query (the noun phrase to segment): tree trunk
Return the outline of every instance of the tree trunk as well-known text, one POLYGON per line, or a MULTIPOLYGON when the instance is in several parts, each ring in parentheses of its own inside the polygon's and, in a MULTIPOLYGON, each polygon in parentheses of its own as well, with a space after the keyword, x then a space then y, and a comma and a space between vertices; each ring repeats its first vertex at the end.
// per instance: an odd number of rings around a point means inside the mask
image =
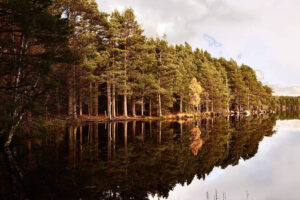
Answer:
POLYGON ((128 122, 124 122, 124 145, 125 151, 127 154, 127 128, 128 122))
POLYGON ((76 98, 73 98, 73 118, 76 119, 77 117, 77 109, 76 98))
POLYGON ((113 158, 115 158, 115 154, 116 140, 116 123, 114 122, 112 122, 112 134, 113 148, 113 158))
POLYGON ((70 161, 72 159, 74 155, 73 156, 74 144, 74 130, 73 126, 69 126, 68 129, 68 145, 69 157, 70 161))
POLYGON ((80 100, 79 105, 79 115, 82 116, 83 114, 83 113, 82 100, 81 102, 80 100))
POLYGON ((158 143, 161 144, 162 136, 162 123, 163 122, 159 121, 159 132, 158 139, 158 143))
POLYGON ((112 118, 112 115, 111 110, 112 106, 111 103, 112 105, 111 98, 111 85, 107 80, 107 111, 109 120, 113 119, 112 118))
POLYGON ((73 118, 76 119, 77 117, 77 106, 75 102, 73 105, 73 118))
POLYGON ((180 113, 183 113, 183 96, 180 96, 180 113))
MULTIPOLYGON (((18 118, 17 122, 11 127, 9 132, 8 137, 4 144, 4 148, 5 150, 9 148, 9 146, 11 143, 13 137, 16 130, 23 118, 24 114, 23 112, 18 118)), ((16 111, 15 112, 16 114, 16 111)))
POLYGON ((80 146, 79 150, 80 160, 84 159, 82 158, 83 150, 83 145, 82 140, 83 142, 82 138, 83 140, 82 136, 83 128, 81 125, 79 129, 79 134, 80 146))
POLYGON ((141 116, 144 116, 144 97, 142 97, 141 108, 141 116))
POLYGON ((162 95, 158 94, 158 116, 161 117, 162 115, 161 102, 161 96, 162 95))
POLYGON ((77 103, 76 96, 76 69, 74 65, 73 67, 72 76, 73 80, 72 91, 72 97, 73 113, 73 118, 76 119, 77 117, 77 106, 76 101, 77 103))
POLYGON ((89 89, 89 104, 88 108, 89 116, 93 115, 93 98, 92 97, 93 93, 93 89, 92 82, 90 82, 89 89))
POLYGON ((183 134, 183 124, 184 123, 180 122, 180 135, 182 138, 183 134))
POLYGON ((135 117, 136 117, 136 103, 134 99, 132 99, 132 116, 135 117))
POLYGON ((115 84, 112 84, 112 118, 115 118, 116 116, 116 105, 115 90, 115 84))
POLYGON ((11 195, 12 199, 29 199, 25 197, 26 194, 24 194, 20 193, 20 190, 25 192, 26 193, 28 189, 26 187, 24 181, 24 177, 21 171, 19 166, 14 158, 14 155, 10 148, 5 148, 4 151, 7 157, 8 165, 9 167, 12 186, 12 193, 11 195), (18 188, 19 182, 21 183, 21 188, 18 188))
POLYGON ((97 116, 98 116, 98 89, 99 85, 98 82, 95 82, 94 93, 94 102, 93 100, 94 104, 94 115, 97 116))
POLYGON ((145 126, 145 122, 142 122, 142 128, 141 132, 142 138, 142 142, 144 145, 144 132, 145 126))
POLYGON ((127 108, 127 95, 124 94, 123 107, 123 117, 127 118, 128 117, 127 108))
POLYGON ((69 89, 68 100, 68 116, 71 116, 69 117, 73 116, 73 100, 72 96, 73 90, 71 85, 69 85, 69 89))
POLYGON ((77 127, 73 127, 73 141, 74 143, 73 148, 74 146, 73 153, 73 169, 77 168, 76 167, 76 162, 77 158, 76 160, 77 154, 77 127))
POLYGON ((108 156, 108 160, 111 160, 111 139, 112 141, 111 133, 111 129, 112 125, 110 122, 108 125, 108 142, 107 140, 108 145, 107 150, 108 156))

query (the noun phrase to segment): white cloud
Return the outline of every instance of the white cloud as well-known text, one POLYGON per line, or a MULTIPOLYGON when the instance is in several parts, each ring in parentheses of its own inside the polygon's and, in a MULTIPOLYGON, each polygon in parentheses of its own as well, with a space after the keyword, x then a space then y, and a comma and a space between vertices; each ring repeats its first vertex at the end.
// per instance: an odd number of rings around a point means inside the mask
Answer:
POLYGON ((276 86, 277 85, 271 87, 274 89, 274 94, 278 96, 300 96, 300 87, 298 86, 284 87, 276 86))

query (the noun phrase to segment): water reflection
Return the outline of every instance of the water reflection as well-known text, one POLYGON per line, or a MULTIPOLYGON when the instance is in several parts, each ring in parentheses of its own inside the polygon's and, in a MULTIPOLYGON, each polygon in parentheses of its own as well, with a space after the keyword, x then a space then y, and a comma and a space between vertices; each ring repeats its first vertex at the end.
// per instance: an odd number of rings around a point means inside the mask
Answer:
POLYGON ((275 127, 277 133, 271 137, 265 138, 259 145, 258 151, 255 156, 248 160, 240 159, 238 166, 228 166, 225 170, 220 167, 215 167, 211 173, 207 176, 205 180, 195 177, 191 184, 182 186, 178 184, 169 194, 168 199, 173 200, 178 199, 191 200, 198 199, 213 200, 217 199, 221 200, 225 199, 232 200, 296 200, 300 199, 300 195, 298 188, 300 181, 300 175, 299 171, 300 163, 298 158, 300 154, 300 139, 299 120, 291 120, 287 121, 277 121, 275 127))
POLYGON ((279 119, 282 120, 287 120, 300 119, 300 112, 292 111, 284 111, 286 112, 282 112, 277 114, 279 119))
POLYGON ((198 154, 199 148, 200 150, 203 144, 203 140, 199 137, 201 136, 201 131, 199 127, 197 125, 196 127, 191 129, 190 134, 191 132, 191 137, 190 139, 192 142, 190 146, 190 149, 192 153, 196 156, 198 154))
MULTIPOLYGON (((270 136, 274 134, 273 128, 276 122, 275 116, 262 118, 233 119, 229 121, 223 118, 215 119, 205 119, 200 121, 182 122, 164 122, 160 121, 146 122, 139 122, 135 121, 92 124, 81 126, 72 125, 68 127, 66 133, 54 133, 45 138, 35 139, 25 139, 19 138, 16 143, 16 156, 24 172, 24 180, 29 189, 30 199, 58 199, 62 196, 66 199, 147 199, 151 196, 168 197, 170 191, 178 184, 190 184, 195 177, 202 180, 216 167, 225 168, 231 165, 237 165, 242 157, 245 161, 257 153, 259 143, 266 136, 270 136)), ((0 194, 5 197, 9 197, 10 184, 0 184, 0 194)), ((0 167, 1 176, 0 181, 3 183, 7 177, 5 165, 0 167)))

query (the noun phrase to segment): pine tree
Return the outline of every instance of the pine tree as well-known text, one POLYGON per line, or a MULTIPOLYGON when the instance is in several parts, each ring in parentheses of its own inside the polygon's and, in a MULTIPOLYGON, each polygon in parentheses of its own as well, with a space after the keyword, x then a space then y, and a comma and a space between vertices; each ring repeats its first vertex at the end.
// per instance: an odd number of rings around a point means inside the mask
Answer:
POLYGON ((231 104, 233 108, 239 111, 243 109, 242 108, 247 106, 248 98, 247 98, 249 91, 245 84, 245 83, 243 80, 242 74, 240 69, 236 62, 232 60, 225 65, 226 72, 227 71, 229 82, 229 86, 231 90, 231 96, 232 94, 231 100, 231 104))
POLYGON ((128 112, 127 110, 128 106, 127 104, 128 98, 132 93, 132 79, 130 78, 134 76, 134 74, 136 66, 135 64, 136 60, 135 59, 144 40, 145 42, 145 37, 142 35, 143 31, 140 27, 135 18, 134 11, 131 9, 127 9, 119 16, 120 24, 121 24, 120 29, 121 37, 118 42, 119 42, 119 47, 122 52, 121 57, 122 55, 122 61, 121 59, 123 74, 119 75, 119 79, 123 81, 122 85, 120 84, 118 89, 123 96, 123 117, 128 117, 128 112))
POLYGON ((256 75, 256 74, 253 69, 252 70, 249 66, 243 65, 241 67, 241 71, 245 84, 249 91, 247 99, 247 109, 249 110, 259 103, 259 97, 257 96, 258 92, 258 81, 256 75))
POLYGON ((106 63, 103 65, 102 76, 106 83, 107 87, 107 111, 109 119, 116 118, 116 89, 123 81, 123 75, 124 71, 122 69, 122 50, 120 46, 119 46, 121 38, 121 34, 122 18, 121 14, 116 10, 111 14, 106 33, 106 39, 103 53, 106 58, 106 63))
POLYGON ((85 0, 79 1, 61 0, 55 2, 58 11, 65 13, 70 25, 74 26, 74 31, 69 43, 69 47, 74 55, 78 58, 77 61, 72 63, 67 70, 68 76, 68 89, 69 93, 68 102, 68 115, 77 118, 77 104, 79 96, 80 108, 82 110, 83 92, 81 86, 76 83, 80 82, 86 85, 86 88, 91 88, 86 93, 89 97, 88 104, 89 110, 89 114, 98 115, 98 87, 100 80, 97 70, 102 58, 97 51, 99 44, 99 39, 103 34, 103 26, 105 26, 106 16, 105 14, 98 11, 97 5, 94 0, 85 0))
POLYGON ((174 93, 174 87, 175 81, 174 81, 177 74, 177 67, 175 63, 174 65, 175 57, 175 48, 172 46, 168 46, 168 44, 165 40, 157 39, 156 42, 156 56, 157 60, 156 73, 157 83, 158 87, 156 92, 157 96, 158 107, 157 110, 157 114, 160 118, 162 115, 162 111, 163 107, 167 107, 168 108, 173 107, 173 103, 175 100, 173 95, 174 93))
POLYGON ((178 96, 179 94, 180 102, 180 113, 184 112, 183 111, 183 107, 184 101, 189 103, 189 95, 188 90, 186 90, 195 74, 196 70, 196 66, 194 63, 194 54, 191 47, 187 42, 184 47, 183 45, 176 46, 176 56, 177 60, 178 72, 175 78, 176 78, 175 92, 178 96))

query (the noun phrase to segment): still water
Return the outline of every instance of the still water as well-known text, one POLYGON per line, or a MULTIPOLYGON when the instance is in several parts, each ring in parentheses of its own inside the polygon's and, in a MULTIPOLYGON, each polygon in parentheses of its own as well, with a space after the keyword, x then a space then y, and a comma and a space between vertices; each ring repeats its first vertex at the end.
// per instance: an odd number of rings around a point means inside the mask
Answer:
POLYGON ((29 138, 17 136, 13 148, 14 157, 24 176, 22 183, 13 184, 3 153, 0 157, 0 199, 11 199, 13 193, 18 193, 18 197, 32 199, 148 199, 217 200, 300 200, 300 194, 298 190, 300 182, 300 120, 283 120, 275 116, 266 116, 257 118, 233 119, 229 120, 221 118, 211 120, 166 122, 162 121, 140 122, 133 121, 116 123, 76 125, 70 126, 64 130, 39 135, 29 138))

